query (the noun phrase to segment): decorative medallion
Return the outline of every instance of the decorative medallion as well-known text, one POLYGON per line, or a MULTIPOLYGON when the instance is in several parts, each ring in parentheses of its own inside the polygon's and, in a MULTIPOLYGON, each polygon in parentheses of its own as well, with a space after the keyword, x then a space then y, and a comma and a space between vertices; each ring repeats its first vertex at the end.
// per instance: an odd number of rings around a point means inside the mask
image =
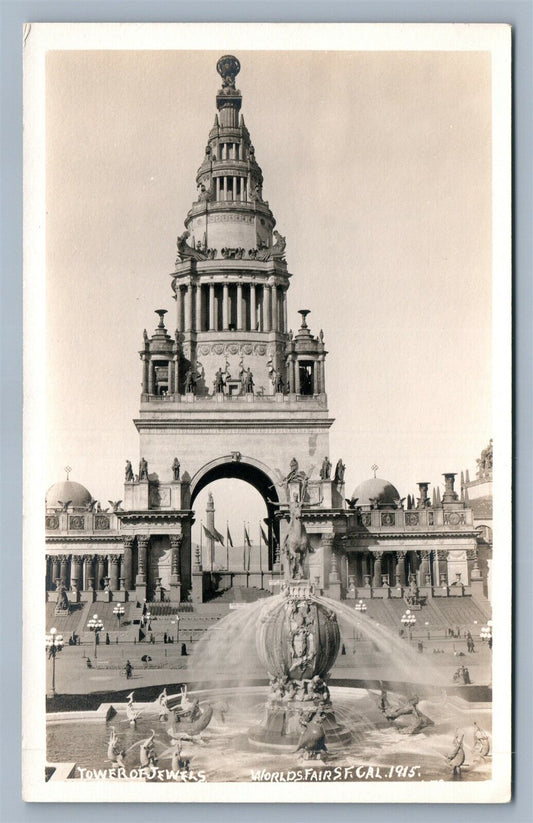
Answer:
POLYGON ((85 518, 82 516, 71 516, 69 519, 69 528, 73 530, 83 530, 85 527, 85 518))
POLYGON ((419 514, 415 512, 406 512, 405 517, 405 521, 406 525, 411 526, 415 526, 419 525, 419 514))
POLYGON ((59 518, 56 516, 46 516, 45 522, 46 526, 46 528, 51 530, 53 529, 57 529, 59 526, 59 518))
POLYGON ((239 346, 237 344, 233 343, 227 346, 227 350, 229 354, 235 355, 238 354, 239 350, 239 346))
POLYGON ((465 517, 464 513, 452 512, 444 512, 444 524, 449 525, 456 526, 461 524, 465 524, 465 517))
POLYGON ((434 525, 434 513, 432 512, 428 512, 428 525, 434 525))
POLYGON ((371 514, 369 513, 363 513, 359 515, 359 519, 360 525, 367 527, 371 525, 371 514))
POLYGON ((203 355, 209 355, 211 350, 211 346, 204 344, 203 344, 199 346, 199 352, 203 355))
POLYGON ((110 527, 110 520, 108 516, 102 515, 97 515, 95 518, 95 530, 108 530, 110 527))
POLYGON ((386 512, 381 514, 381 525, 384 526, 391 526, 395 524, 395 515, 392 513, 386 512))
POLYGON ((266 354, 266 346, 263 344, 255 344, 254 349, 254 353, 262 356, 266 354))
POLYGON ((224 345, 220 343, 217 343, 213 344, 212 350, 214 354, 220 355, 224 353, 224 345))
POLYGON ((241 346, 241 351, 242 353, 247 355, 251 355, 253 351, 253 348, 251 344, 246 343, 241 346))

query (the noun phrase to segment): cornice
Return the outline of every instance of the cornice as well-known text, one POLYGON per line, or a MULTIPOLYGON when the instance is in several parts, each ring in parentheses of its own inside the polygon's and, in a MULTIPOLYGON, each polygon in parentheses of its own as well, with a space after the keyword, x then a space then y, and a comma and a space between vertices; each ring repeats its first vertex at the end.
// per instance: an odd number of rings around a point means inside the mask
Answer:
POLYGON ((346 542, 354 541, 361 542, 368 538, 377 538, 387 540, 397 540, 399 539, 406 540, 445 538, 471 538, 476 539, 476 534, 475 530, 469 531, 443 531, 439 530, 431 531, 425 531, 417 532, 399 532, 387 533, 376 531, 359 532, 355 533, 351 532, 346 534, 342 540, 346 542))
MULTIPOLYGON (((306 418, 294 419, 294 412, 290 410, 292 420, 262 419, 248 419, 236 420, 216 418, 202 418, 194 420, 186 419, 145 420, 141 419, 134 419, 134 423, 138 431, 145 430, 172 430, 195 429, 215 431, 228 430, 266 430, 270 429, 294 431, 300 429, 308 429, 319 430, 328 429, 334 424, 334 418, 314 420, 306 418)), ((220 413, 220 408, 216 408, 217 413, 220 413)))

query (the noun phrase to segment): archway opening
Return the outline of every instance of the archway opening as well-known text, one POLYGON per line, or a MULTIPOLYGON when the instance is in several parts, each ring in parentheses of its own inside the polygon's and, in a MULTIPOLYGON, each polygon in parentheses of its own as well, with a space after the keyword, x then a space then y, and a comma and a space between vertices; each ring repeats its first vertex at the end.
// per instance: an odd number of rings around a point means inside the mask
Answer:
POLYGON ((241 461, 232 461, 213 466, 198 478, 191 489, 191 508, 195 513, 195 522, 192 528, 192 554, 195 561, 201 560, 203 570, 218 572, 224 571, 257 573, 271 571, 279 559, 279 523, 275 516, 279 499, 276 487, 266 473, 256 466, 241 461))

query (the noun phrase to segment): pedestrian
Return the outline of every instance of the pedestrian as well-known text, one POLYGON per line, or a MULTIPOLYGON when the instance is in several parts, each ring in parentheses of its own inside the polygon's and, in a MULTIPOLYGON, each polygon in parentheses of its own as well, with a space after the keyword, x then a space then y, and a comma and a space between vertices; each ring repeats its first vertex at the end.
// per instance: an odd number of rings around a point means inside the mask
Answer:
POLYGON ((155 644, 155 638, 153 634, 154 633, 150 633, 150 642, 151 644, 155 644))
POLYGON ((110 645, 110 639, 109 634, 110 633, 106 632, 106 638, 105 643, 106 645, 110 645))
POLYGON ((167 644, 168 639, 167 634, 165 631, 163 639, 165 645, 166 644, 167 644))

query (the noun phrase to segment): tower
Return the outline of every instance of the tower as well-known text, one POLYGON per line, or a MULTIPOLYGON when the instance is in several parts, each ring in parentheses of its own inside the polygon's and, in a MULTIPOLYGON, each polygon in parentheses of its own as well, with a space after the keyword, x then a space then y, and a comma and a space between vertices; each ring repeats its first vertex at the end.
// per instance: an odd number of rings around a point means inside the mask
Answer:
MULTIPOLYGON (((148 464, 147 479, 130 479, 125 482, 123 529, 136 536, 141 529, 148 538, 168 536, 172 553, 171 598, 177 600, 192 591, 192 599, 202 599, 202 569, 191 555, 191 529, 196 495, 208 484, 219 478, 239 478, 252 484, 264 498, 269 512, 269 574, 279 572, 279 545, 283 538, 284 520, 279 515, 295 482, 300 492, 304 478, 306 501, 323 509, 342 504, 343 490, 330 481, 315 481, 323 456, 329 454, 329 429, 333 422, 328 414, 325 375, 326 352, 322 333, 314 337, 307 323, 308 309, 301 310, 300 328, 295 335, 289 330, 287 298, 291 275, 285 258, 286 240, 275 228, 276 222, 268 202, 263 197, 263 178, 241 110, 242 97, 234 82, 241 66, 235 56, 220 57, 216 68, 223 82, 216 96, 217 112, 196 178, 197 196, 185 218, 185 230, 177 238, 177 259, 171 275, 172 294, 176 302, 175 331, 171 337, 165 325, 165 310, 156 310, 160 321, 151 337, 145 332, 140 356, 142 361, 142 391, 139 417, 134 421, 139 433, 140 453, 148 464), (182 469, 181 479, 173 478, 172 460, 177 453, 182 469)), ((332 520, 321 524, 320 529, 333 532, 332 520)), ((138 579, 137 586, 147 585, 149 595, 150 581, 138 579)))

